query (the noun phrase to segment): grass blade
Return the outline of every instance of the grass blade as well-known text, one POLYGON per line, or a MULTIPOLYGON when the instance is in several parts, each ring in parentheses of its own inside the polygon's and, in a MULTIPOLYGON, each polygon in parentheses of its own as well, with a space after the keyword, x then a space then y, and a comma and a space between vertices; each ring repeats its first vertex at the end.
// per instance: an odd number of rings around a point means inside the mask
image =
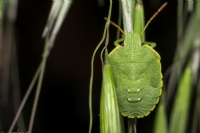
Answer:
POLYGON ((152 133, 168 133, 167 128, 167 118, 165 106, 165 93, 163 90, 163 94, 162 94, 160 102, 158 106, 155 118, 154 125, 154 132, 152 133))
POLYGON ((124 32, 126 33, 133 32, 133 26, 132 21, 133 23, 133 17, 135 5, 135 1, 131 0, 124 0, 120 1, 122 2, 122 14, 123 20, 124 32))
POLYGON ((189 67, 187 67, 184 72, 181 78, 177 92, 175 99, 174 105, 173 106, 171 115, 170 120, 169 132, 172 133, 183 133, 185 132, 188 119, 190 103, 191 91, 191 85, 192 69, 189 67), (181 118, 181 122, 180 120, 181 118))
POLYGON ((124 128, 123 123, 122 116, 119 112, 118 106, 116 93, 115 91, 115 87, 111 71, 110 65, 107 62, 104 66, 103 71, 103 80, 101 93, 100 106, 100 133, 123 133, 124 128))

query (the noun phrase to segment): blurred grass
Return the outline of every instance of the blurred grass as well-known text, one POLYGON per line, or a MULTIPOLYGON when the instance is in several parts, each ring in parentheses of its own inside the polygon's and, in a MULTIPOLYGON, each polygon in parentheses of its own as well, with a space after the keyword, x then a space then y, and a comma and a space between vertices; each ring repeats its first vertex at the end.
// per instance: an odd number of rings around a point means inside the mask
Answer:
MULTIPOLYGON (((199 89, 198 82, 200 77, 199 72, 200 74, 200 69, 199 65, 200 59, 200 29, 199 22, 200 24, 200 3, 191 1, 178 1, 177 16, 177 47, 175 55, 170 74, 169 81, 165 83, 166 88, 166 101, 164 105, 169 115, 167 115, 168 117, 162 120, 166 122, 169 121, 168 129, 170 133, 197 133, 199 127, 198 122, 199 124, 199 115, 200 113, 198 108, 200 95, 197 93, 199 89), (191 102, 195 100, 195 105, 191 102), (193 116, 189 118, 190 114, 193 114, 193 116), (189 120, 193 121, 192 125, 189 120)), ((154 130, 159 129, 159 123, 155 123, 154 130)), ((165 110, 161 112, 167 114, 165 110)), ((158 110, 156 116, 158 116, 159 114, 158 110)), ((159 111, 159 106, 158 109, 159 111)))
MULTIPOLYGON (((11 133, 16 123, 17 122, 21 122, 18 120, 24 106, 29 96, 31 91, 32 91, 33 87, 36 82, 37 78, 39 78, 38 81, 37 88, 34 101, 31 115, 28 132, 31 133, 32 131, 36 111, 40 93, 43 80, 44 73, 46 65, 46 61, 50 52, 51 48, 53 47, 54 41, 60 28, 65 17, 70 7, 71 3, 72 2, 65 2, 57 1, 53 3, 52 6, 49 17, 48 22, 45 28, 44 32, 42 36, 45 37, 46 42, 45 40, 44 50, 42 56, 42 60, 34 77, 28 89, 20 106, 16 112, 16 115, 12 123, 8 132, 11 133)), ((13 21, 15 17, 16 10, 14 11, 15 13, 9 11, 7 11, 7 12, 11 21, 13 21)), ((11 3, 11 9, 17 9, 12 6, 16 6, 17 8, 16 2, 12 3, 13 2, 8 2, 9 6, 11 3)), ((25 129, 25 127, 23 126, 17 125, 21 128, 25 129)), ((7 90, 8 92, 8 88, 7 87, 3 87, 7 90)), ((19 78, 20 77, 16 77, 15 82, 17 78, 18 80, 19 78)), ((6 98, 4 100, 8 98, 8 96, 6 96, 6 98)), ((11 28, 13 25, 14 24, 11 24, 11 28)), ((17 100, 20 99, 18 96, 17 100)), ((14 94, 16 94, 15 97, 17 96, 17 93, 14 94)), ((12 32, 9 33, 12 35, 12 32)), ((16 103, 13 104, 16 106, 16 103)), ((14 66, 13 70, 15 68, 14 66)), ((4 80, 3 83, 5 83, 4 80)), ((17 86, 15 85, 14 85, 15 87, 17 86)), ((5 71, 8 72, 10 71, 5 71)), ((15 72, 14 70, 13 73, 15 72)), ((5 74, 8 75, 10 74, 5 74)))
POLYGON ((169 127, 169 132, 172 133, 182 133, 186 132, 187 126, 186 126, 188 122, 189 112, 191 100, 191 96, 192 86, 191 82, 192 80, 192 74, 191 65, 189 64, 186 68, 183 74, 179 83, 178 89, 176 93, 174 101, 170 118, 169 127))

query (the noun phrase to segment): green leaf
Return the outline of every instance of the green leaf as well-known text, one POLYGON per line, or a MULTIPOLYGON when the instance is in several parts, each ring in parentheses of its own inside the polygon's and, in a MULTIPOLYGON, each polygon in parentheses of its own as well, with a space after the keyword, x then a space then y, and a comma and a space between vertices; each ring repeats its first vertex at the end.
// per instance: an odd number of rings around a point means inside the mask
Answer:
POLYGON ((115 87, 111 71, 110 66, 109 64, 105 64, 103 70, 103 80, 101 93, 100 106, 100 132, 103 133, 123 133, 124 127, 123 123, 122 116, 119 112, 117 100, 115 89, 115 87))
POLYGON ((170 133, 183 133, 185 132, 188 119, 190 103, 191 89, 191 83, 192 71, 190 67, 187 67, 184 72, 181 78, 177 92, 176 96, 175 97, 175 101, 172 109, 172 113, 170 119, 170 125, 169 127, 170 133))
POLYGON ((163 93, 161 97, 161 100, 157 109, 155 120, 154 125, 154 132, 152 133, 168 133, 167 128, 167 119, 165 105, 164 106, 165 102, 165 94, 163 90, 163 93))
MULTIPOLYGON (((136 33, 141 34, 141 33, 144 28, 145 22, 144 17, 144 13, 143 2, 140 1, 136 3, 134 18, 133 27, 134 33, 136 33)), ((142 40, 144 43, 145 39, 145 34, 142 34, 141 38, 141 42, 142 40)))

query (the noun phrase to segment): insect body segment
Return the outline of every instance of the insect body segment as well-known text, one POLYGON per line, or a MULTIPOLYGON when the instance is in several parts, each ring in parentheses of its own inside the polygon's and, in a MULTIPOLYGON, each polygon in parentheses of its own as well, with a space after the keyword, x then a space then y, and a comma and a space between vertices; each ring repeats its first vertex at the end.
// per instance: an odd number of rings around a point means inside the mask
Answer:
POLYGON ((108 56, 108 60, 111 65, 113 75, 116 88, 117 96, 120 110, 123 115, 132 118, 136 117, 140 118, 145 116, 149 114, 155 107, 155 105, 158 101, 161 94, 162 80, 161 68, 160 61, 160 57, 158 53, 150 46, 146 44, 141 45, 140 35, 136 33, 128 33, 121 39, 116 41, 115 44, 117 46, 108 56), (119 43, 124 41, 124 46, 120 46, 119 43))

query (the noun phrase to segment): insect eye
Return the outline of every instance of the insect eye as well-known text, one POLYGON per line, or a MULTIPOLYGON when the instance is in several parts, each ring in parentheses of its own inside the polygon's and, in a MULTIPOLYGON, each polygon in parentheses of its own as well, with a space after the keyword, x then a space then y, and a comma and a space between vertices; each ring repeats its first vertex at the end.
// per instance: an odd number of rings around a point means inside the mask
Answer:
POLYGON ((143 42, 141 42, 141 46, 145 45, 145 43, 143 42))

